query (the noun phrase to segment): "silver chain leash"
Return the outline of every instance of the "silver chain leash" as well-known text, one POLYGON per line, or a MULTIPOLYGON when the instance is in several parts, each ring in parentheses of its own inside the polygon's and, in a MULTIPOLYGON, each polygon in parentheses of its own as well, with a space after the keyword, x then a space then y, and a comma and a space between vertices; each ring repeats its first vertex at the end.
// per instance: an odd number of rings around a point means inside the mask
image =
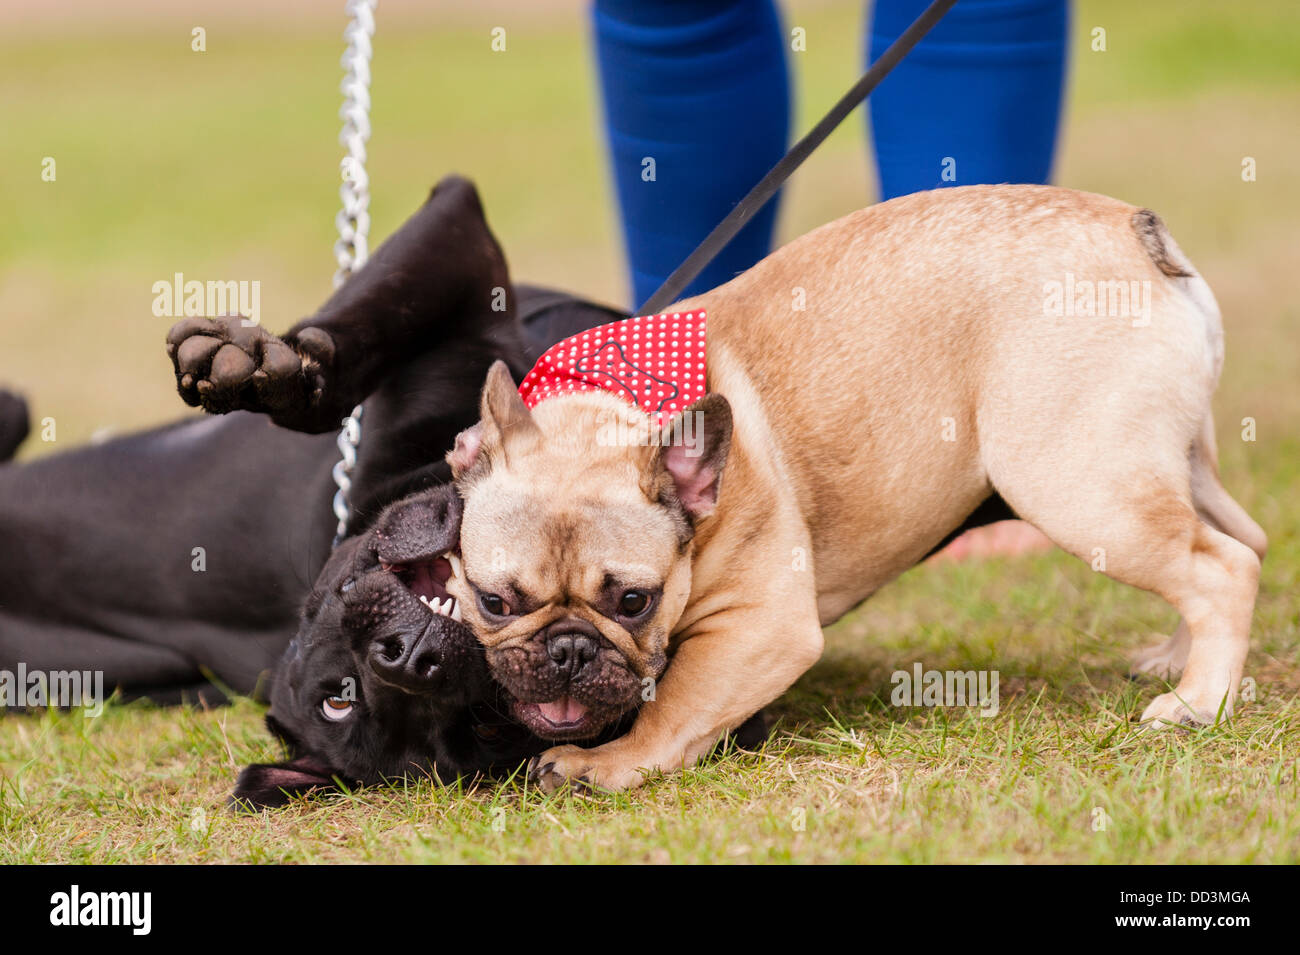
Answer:
MULTIPOLYGON (((375 0, 348 0, 345 8, 351 19, 343 35, 348 44, 341 61, 345 74, 340 87, 344 97, 339 113, 343 123, 338 139, 347 151, 340 164, 342 180, 340 191, 342 206, 334 220, 340 237, 333 246, 338 268, 333 279, 334 289, 341 287, 351 274, 362 267, 368 259, 369 207, 369 182, 365 167, 367 142, 370 136, 370 73, 375 0)), ((333 511, 338 520, 333 546, 337 547, 347 533, 350 514, 349 497, 361 434, 362 405, 358 404, 343 422, 337 441, 342 457, 333 467, 332 475, 338 489, 333 498, 333 511)))
POLYGON ((365 167, 367 157, 366 144, 370 137, 370 63, 372 56, 371 38, 374 32, 374 0, 347 0, 346 11, 353 17, 343 35, 348 45, 341 59, 345 72, 340 88, 344 98, 338 114, 343 123, 338 139, 347 151, 340 164, 342 180, 340 191, 342 207, 334 219, 340 237, 333 246, 338 268, 334 278, 334 287, 339 289, 353 272, 362 267, 368 258, 369 206, 369 182, 365 167))

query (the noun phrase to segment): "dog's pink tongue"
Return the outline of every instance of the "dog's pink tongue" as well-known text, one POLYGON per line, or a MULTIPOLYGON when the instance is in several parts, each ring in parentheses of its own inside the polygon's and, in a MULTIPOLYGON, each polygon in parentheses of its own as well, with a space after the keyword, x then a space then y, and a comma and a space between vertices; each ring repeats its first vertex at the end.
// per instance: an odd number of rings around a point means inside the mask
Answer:
POLYGON ((585 714, 587 710, 585 705, 571 697, 564 697, 558 700, 548 703, 538 703, 538 710, 543 717, 552 723, 559 724, 575 722, 581 719, 585 714))

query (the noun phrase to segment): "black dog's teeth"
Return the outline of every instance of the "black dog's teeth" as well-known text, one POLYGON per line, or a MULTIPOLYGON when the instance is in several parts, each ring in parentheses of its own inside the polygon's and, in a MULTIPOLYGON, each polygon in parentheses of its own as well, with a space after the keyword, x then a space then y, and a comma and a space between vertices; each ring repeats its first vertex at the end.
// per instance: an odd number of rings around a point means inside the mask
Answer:
POLYGON ((464 622, 459 604, 454 598, 449 597, 444 601, 440 601, 436 598, 429 598, 422 595, 417 599, 432 613, 449 618, 457 622, 464 622))

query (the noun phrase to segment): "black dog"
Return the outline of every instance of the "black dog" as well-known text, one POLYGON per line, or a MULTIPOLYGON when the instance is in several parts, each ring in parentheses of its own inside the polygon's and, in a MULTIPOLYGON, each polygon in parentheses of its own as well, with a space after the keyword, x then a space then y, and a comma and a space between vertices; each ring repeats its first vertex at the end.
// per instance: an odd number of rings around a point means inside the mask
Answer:
MULTIPOLYGON (((270 725, 294 757, 284 765, 249 767, 235 796, 251 804, 276 804, 304 789, 437 772, 442 778, 516 765, 541 745, 493 713, 494 693, 470 631, 430 612, 417 598, 416 568, 455 545, 459 503, 444 486, 450 475, 442 457, 456 433, 476 420, 480 380, 497 357, 522 371, 551 342, 621 314, 568 296, 510 284, 503 255, 485 222, 477 195, 468 181, 452 178, 440 183, 427 202, 320 311, 279 339, 236 319, 183 321, 167 337, 182 396, 226 417, 194 420, 0 470, 0 670, 103 670, 105 686, 163 702, 224 699, 223 688, 256 693, 272 668, 270 725), (332 556, 335 431, 342 417, 365 398, 364 430, 352 491, 351 536, 332 556), (409 637, 437 656, 436 674, 405 674, 385 662, 414 666, 409 637), (329 696, 339 697, 330 717, 322 709, 329 696)), ((0 451, 6 459, 27 433, 27 415, 20 400, 0 396, 0 451)))
POLYGON ((294 755, 288 763, 251 765, 239 777, 234 800, 257 806, 278 805, 294 793, 334 787, 334 778, 362 785, 405 776, 425 776, 436 779, 509 771, 540 750, 542 742, 502 713, 481 647, 471 631, 450 616, 451 602, 443 586, 451 569, 445 554, 457 547, 461 503, 449 485, 412 495, 385 510, 371 530, 343 542, 325 567, 304 606, 300 629, 273 673, 267 726, 294 755))

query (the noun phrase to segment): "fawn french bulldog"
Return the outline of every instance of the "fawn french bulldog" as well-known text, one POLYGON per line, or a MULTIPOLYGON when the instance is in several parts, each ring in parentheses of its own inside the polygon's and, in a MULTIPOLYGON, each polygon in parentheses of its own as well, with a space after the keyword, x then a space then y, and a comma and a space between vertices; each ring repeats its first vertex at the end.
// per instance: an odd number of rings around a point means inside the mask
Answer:
POLYGON ((484 646, 492 674, 514 698, 516 715, 538 735, 556 741, 582 740, 639 706, 628 734, 591 748, 560 744, 537 758, 533 773, 547 789, 572 779, 615 790, 640 784, 646 772, 688 767, 725 732, 780 695, 821 656, 825 627, 934 549, 970 516, 998 498, 1063 548, 1121 581, 1160 594, 1183 616, 1175 635, 1137 658, 1134 670, 1182 678, 1142 713, 1147 725, 1210 721, 1231 710, 1243 669, 1266 535, 1220 485, 1210 401, 1224 361, 1221 320, 1213 295, 1154 214, 1110 198, 1050 186, 974 186, 910 195, 858 212, 804 235, 732 281, 656 316, 603 326, 552 348, 518 389, 501 362, 487 375, 479 425, 461 434, 448 458, 465 504, 460 541, 463 571, 446 584, 484 646))

